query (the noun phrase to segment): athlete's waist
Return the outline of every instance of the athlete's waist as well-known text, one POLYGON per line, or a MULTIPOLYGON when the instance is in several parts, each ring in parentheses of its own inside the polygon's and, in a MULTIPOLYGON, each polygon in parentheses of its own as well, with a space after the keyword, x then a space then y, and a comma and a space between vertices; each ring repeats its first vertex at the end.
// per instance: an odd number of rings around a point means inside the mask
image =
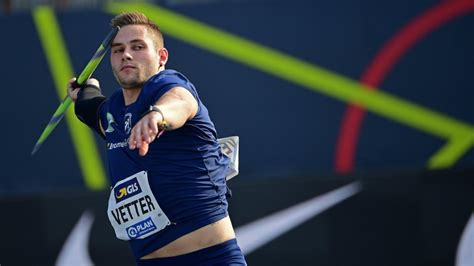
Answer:
POLYGON ((180 237, 168 244, 140 258, 143 259, 148 259, 170 257, 177 256, 189 253, 213 246, 235 238, 235 235, 229 215, 213 223, 204 226, 180 237))

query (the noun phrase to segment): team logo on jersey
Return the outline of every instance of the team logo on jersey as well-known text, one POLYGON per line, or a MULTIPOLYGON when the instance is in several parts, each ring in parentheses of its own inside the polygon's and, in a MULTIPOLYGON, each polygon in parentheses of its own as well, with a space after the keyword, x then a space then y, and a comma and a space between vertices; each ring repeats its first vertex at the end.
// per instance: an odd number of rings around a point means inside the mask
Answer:
POLYGON ((111 113, 107 112, 106 115, 106 116, 108 123, 107 129, 105 131, 106 133, 110 133, 114 131, 114 129, 112 125, 114 123, 115 123, 114 119, 111 113))
POLYGON ((124 120, 124 130, 126 134, 130 134, 132 122, 131 119, 132 115, 131 113, 127 113, 126 115, 125 113, 124 120))
POLYGON ((114 192, 115 198, 117 203, 133 196, 142 192, 142 190, 136 178, 134 178, 114 188, 114 192))

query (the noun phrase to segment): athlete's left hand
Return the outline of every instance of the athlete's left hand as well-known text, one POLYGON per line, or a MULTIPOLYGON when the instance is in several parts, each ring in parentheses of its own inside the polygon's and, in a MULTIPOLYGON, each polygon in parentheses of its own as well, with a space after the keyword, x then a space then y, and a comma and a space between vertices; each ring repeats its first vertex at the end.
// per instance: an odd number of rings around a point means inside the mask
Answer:
POLYGON ((140 156, 144 156, 148 153, 149 144, 153 142, 160 134, 162 130, 158 127, 158 123, 160 123, 163 119, 160 113, 156 112, 150 112, 139 120, 136 125, 132 128, 130 136, 128 140, 129 149, 133 150, 138 147, 140 156))

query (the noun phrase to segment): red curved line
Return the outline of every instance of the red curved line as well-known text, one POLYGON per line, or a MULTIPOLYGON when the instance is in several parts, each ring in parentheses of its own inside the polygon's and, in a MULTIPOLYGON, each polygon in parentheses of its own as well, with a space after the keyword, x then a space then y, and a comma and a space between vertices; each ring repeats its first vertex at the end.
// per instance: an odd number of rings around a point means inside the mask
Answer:
MULTIPOLYGON (((382 48, 369 65, 361 77, 360 82, 368 86, 370 90, 375 90, 381 83, 389 72, 402 56, 412 47, 430 33, 453 18, 457 17, 470 12, 474 10, 474 1, 470 0, 453 0, 442 2, 431 8, 415 18, 395 34, 382 48)), ((352 171, 354 167, 355 155, 356 148, 361 126, 365 115, 365 108, 350 103, 347 108, 342 120, 335 152, 335 171, 339 173, 348 173, 352 171)))

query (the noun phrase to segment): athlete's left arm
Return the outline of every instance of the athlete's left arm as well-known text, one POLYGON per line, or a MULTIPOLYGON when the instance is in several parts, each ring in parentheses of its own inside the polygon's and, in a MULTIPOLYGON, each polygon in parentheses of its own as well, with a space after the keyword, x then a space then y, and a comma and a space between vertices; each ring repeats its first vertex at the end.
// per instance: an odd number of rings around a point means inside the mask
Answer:
POLYGON ((164 130, 173 130, 182 127, 185 123, 196 115, 198 108, 198 104, 196 98, 186 89, 182 87, 174 87, 159 98, 155 105, 161 112, 155 111, 150 112, 143 116, 132 129, 128 144, 130 149, 138 148, 140 155, 145 156, 148 150, 148 144, 154 141, 159 133, 164 130), (166 128, 160 128, 159 124, 166 121, 166 128))

